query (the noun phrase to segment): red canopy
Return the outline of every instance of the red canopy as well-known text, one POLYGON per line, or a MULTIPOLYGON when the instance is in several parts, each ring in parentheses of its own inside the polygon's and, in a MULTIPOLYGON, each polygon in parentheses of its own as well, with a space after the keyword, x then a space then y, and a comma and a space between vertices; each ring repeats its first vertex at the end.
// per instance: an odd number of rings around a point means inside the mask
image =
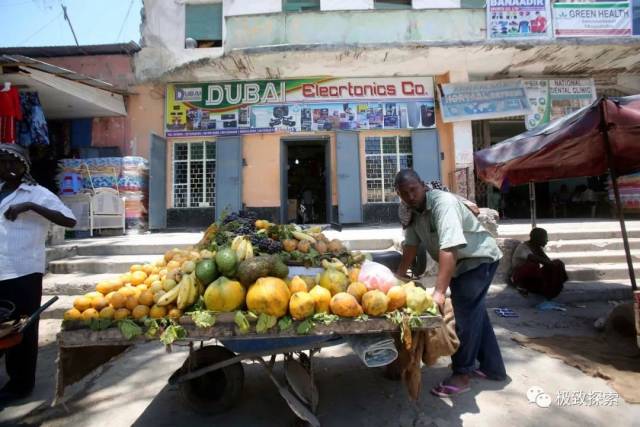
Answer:
POLYGON ((604 116, 608 129, 608 134, 617 175, 629 174, 640 170, 640 95, 627 97, 613 98, 600 98, 592 104, 570 115, 554 121, 542 127, 531 130, 497 144, 487 149, 476 152, 474 156, 476 171, 480 178, 500 188, 506 183, 516 185, 527 183, 531 181, 540 182, 564 178, 601 175, 607 172, 608 168, 602 121, 604 116))

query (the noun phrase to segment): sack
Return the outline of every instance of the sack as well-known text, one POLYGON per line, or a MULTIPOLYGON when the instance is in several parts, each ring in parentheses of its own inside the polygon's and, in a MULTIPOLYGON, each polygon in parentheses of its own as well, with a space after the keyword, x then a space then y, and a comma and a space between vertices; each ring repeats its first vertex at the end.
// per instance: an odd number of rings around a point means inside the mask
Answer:
POLYGON ((358 278, 358 280, 366 285, 368 290, 372 290, 376 289, 381 291, 386 294, 391 287, 397 285, 398 281, 392 271, 387 267, 385 265, 370 261, 365 261, 362 265, 358 278))

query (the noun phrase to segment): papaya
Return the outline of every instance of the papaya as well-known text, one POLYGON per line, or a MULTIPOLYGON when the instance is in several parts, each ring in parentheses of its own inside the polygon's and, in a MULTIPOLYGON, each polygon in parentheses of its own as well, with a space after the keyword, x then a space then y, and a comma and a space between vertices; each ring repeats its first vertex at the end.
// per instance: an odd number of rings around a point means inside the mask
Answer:
POLYGON ((300 292, 296 292, 291 296, 289 304, 289 310, 291 317, 295 320, 303 320, 308 317, 312 316, 314 314, 315 304, 314 298, 307 292, 302 291, 300 292))
POLYGON ((331 294, 329 290, 320 286, 315 286, 308 292, 314 300, 314 309, 315 313, 329 313, 330 310, 331 294))
POLYGON ((246 300, 247 306, 249 310, 256 314, 265 314, 277 317, 283 317, 287 312, 291 295, 288 286, 282 279, 275 277, 264 277, 257 280, 249 289, 247 293, 246 300))
POLYGON ((340 292, 331 297, 330 307, 333 314, 343 317, 355 318, 363 314, 362 308, 354 296, 346 292, 340 292))
POLYGON ((362 297, 362 307, 364 311, 367 315, 374 316, 380 316, 384 314, 387 310, 388 304, 388 298, 382 291, 376 290, 372 290, 365 293, 362 297))
POLYGON ((240 282, 230 280, 223 276, 222 276, 210 284, 206 289, 204 295, 204 301, 208 310, 220 312, 228 312, 236 310, 243 305, 245 298, 245 289, 240 282))
POLYGON ((387 309, 389 311, 393 311, 401 308, 405 306, 406 302, 406 290, 401 286, 392 286, 387 293, 387 297, 389 298, 389 301, 387 309))

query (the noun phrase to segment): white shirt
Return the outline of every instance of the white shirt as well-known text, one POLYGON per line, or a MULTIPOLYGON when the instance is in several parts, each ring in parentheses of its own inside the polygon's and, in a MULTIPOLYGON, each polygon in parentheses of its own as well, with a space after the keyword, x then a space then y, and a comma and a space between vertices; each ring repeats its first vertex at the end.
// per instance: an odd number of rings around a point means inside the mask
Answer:
MULTIPOLYGON (((48 220, 31 210, 20 214, 15 221, 9 221, 4 215, 10 206, 21 203, 31 202, 61 213, 66 217, 76 219, 70 209, 54 194, 40 185, 28 185, 23 183, 11 194, 0 201, 0 281, 20 277, 34 273, 45 273, 45 245, 49 224, 48 220)), ((0 182, 0 189, 5 185, 0 182)))
POLYGON ((526 263, 527 259, 528 259, 529 255, 534 254, 527 242, 521 242, 517 247, 514 252, 512 256, 512 269, 517 268, 526 263))

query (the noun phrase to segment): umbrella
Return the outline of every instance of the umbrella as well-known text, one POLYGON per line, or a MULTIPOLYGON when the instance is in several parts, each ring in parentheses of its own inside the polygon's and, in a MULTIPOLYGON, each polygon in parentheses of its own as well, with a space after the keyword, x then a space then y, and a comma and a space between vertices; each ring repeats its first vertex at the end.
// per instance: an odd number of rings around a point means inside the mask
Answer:
POLYGON ((474 154, 476 173, 482 179, 500 188, 506 185, 515 185, 566 178, 601 175, 609 171, 612 181, 632 288, 636 291, 636 283, 617 182, 617 176, 640 171, 640 95, 627 97, 613 98, 601 97, 593 103, 567 116, 521 134, 474 154))

